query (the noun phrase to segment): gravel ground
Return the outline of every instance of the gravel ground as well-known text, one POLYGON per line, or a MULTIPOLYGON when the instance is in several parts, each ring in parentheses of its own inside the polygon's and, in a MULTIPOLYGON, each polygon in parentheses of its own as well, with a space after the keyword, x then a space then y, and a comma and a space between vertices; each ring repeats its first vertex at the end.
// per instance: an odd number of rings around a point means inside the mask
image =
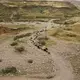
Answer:
MULTIPOLYGON (((55 38, 50 37, 51 40, 55 40, 57 44, 52 46, 48 48, 50 53, 51 54, 48 54, 45 52, 39 49, 35 46, 33 45, 29 39, 25 37, 25 41, 20 43, 19 46, 24 46, 25 48, 25 50, 21 53, 15 51, 15 47, 13 47, 10 45, 13 41, 12 38, 5 41, 4 43, 0 44, 0 58, 2 61, 0 63, 0 69, 3 69, 4 68, 13 66, 16 67, 19 73, 27 76, 28 77, 21 76, 23 77, 0 77, 0 80, 31 80, 31 78, 26 78, 29 77, 35 77, 35 79, 36 80, 42 80, 46 77, 48 77, 48 78, 52 76, 55 77, 50 80, 79 80, 80 78, 80 64, 79 66, 80 62, 80 43, 74 43, 66 41, 58 40, 55 38), (32 63, 28 63, 29 60, 33 60, 33 62, 32 63)), ((50 24, 49 22, 48 26, 50 24)), ((33 80, 34 80, 34 78, 32 78, 33 80)))

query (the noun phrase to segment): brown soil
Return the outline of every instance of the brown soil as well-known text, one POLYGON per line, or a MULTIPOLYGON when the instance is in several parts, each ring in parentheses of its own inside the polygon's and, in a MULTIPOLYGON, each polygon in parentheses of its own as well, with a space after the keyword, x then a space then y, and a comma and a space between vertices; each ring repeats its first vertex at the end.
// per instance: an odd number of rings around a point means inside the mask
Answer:
POLYGON ((0 35, 3 34, 7 34, 8 33, 12 34, 16 34, 22 30, 24 29, 20 28, 15 29, 6 27, 2 25, 0 25, 0 35))

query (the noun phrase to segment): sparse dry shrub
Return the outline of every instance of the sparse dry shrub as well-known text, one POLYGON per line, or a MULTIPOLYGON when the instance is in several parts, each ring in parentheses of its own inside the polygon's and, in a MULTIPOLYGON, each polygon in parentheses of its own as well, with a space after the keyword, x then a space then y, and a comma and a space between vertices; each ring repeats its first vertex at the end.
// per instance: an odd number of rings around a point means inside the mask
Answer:
POLYGON ((2 62, 2 59, 0 59, 0 62, 2 62))
POLYGON ((18 35, 14 37, 14 40, 16 40, 20 38, 27 37, 25 36, 30 36, 31 34, 32 33, 28 33, 24 34, 18 35))
POLYGON ((41 46, 42 45, 45 45, 46 44, 44 40, 42 41, 40 41, 41 46))
POLYGON ((14 46, 18 45, 18 43, 17 42, 13 42, 9 45, 14 46))
POLYGON ((76 37, 78 35, 70 33, 69 33, 65 35, 71 37, 76 37))
POLYGON ((58 33, 62 32, 62 29, 58 28, 56 30, 55 28, 51 35, 52 36, 57 36, 58 34, 58 33))
POLYGON ((63 29, 66 30, 71 31, 73 29, 70 27, 65 28, 63 29))
POLYGON ((29 59, 28 62, 29 63, 33 63, 33 60, 29 59))
POLYGON ((49 79, 53 78, 53 76, 48 76, 47 79, 49 79))
POLYGON ((4 69, 3 68, 0 72, 4 75, 9 74, 16 74, 17 73, 17 69, 14 67, 8 67, 4 69))
POLYGON ((16 47, 15 48, 16 51, 21 53, 22 52, 25 50, 23 46, 18 47, 20 46, 18 46, 16 47))

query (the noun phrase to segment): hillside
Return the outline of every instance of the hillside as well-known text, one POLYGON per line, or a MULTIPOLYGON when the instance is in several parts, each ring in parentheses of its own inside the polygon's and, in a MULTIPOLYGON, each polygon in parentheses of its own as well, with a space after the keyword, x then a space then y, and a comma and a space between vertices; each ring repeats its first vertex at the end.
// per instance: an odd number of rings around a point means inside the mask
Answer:
POLYGON ((43 21, 54 18, 60 18, 64 19, 74 16, 79 16, 80 11, 72 4, 68 2, 63 2, 57 1, 51 2, 53 1, 44 2, 46 1, 26 1, 25 3, 21 2, 12 2, 12 0, 11 1, 10 3, 10 1, 8 2, 0 3, 0 8, 1 6, 0 11, 0 22, 13 21, 23 21, 36 20, 43 21))
POLYGON ((80 1, 70 1, 71 3, 75 5, 79 10, 80 8, 80 1))
POLYGON ((80 10, 76 5, 78 4, 73 5, 73 3, 72 2, 56 1, 46 1, 40 0, 36 1, 30 0, 0 0, 0 80, 80 80, 80 10))

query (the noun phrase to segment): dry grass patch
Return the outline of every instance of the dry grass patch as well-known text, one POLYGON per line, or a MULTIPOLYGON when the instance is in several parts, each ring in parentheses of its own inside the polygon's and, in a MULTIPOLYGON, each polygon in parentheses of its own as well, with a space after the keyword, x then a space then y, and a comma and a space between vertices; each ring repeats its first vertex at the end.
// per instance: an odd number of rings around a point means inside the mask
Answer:
POLYGON ((64 40, 71 41, 75 41, 76 43, 76 41, 79 42, 80 42, 80 35, 73 32, 65 31, 59 33, 58 34, 56 37, 64 40))
POLYGON ((56 41, 52 40, 48 39, 50 40, 46 40, 45 42, 47 47, 54 45, 56 45, 56 41))
POLYGON ((80 24, 76 24, 72 26, 72 31, 73 31, 80 34, 80 24))
POLYGON ((48 31, 48 34, 51 36, 64 40, 71 41, 80 42, 80 34, 76 32, 73 31, 73 28, 72 30, 70 26, 70 30, 69 27, 66 28, 65 29, 63 28, 54 28, 48 31), (69 29, 69 30, 68 31, 68 29, 69 29))
POLYGON ((59 28, 52 28, 48 30, 48 34, 52 36, 54 36, 59 35, 57 34, 63 30, 59 28))
POLYGON ((40 44, 44 46, 45 44, 46 47, 50 46, 54 44, 55 44, 57 43, 49 38, 40 38, 39 41, 40 39, 40 44))

